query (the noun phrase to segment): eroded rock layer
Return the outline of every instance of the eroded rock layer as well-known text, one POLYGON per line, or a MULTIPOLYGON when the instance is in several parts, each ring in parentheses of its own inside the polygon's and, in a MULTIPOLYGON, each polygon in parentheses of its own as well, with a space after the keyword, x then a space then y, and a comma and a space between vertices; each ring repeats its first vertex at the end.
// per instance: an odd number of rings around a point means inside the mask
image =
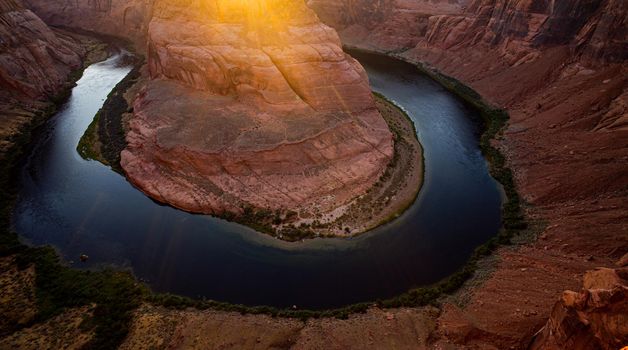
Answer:
POLYGON ((10 140, 24 125, 29 123, 48 106, 48 101, 60 92, 65 86, 70 73, 80 68, 85 50, 76 39, 60 31, 54 31, 32 12, 24 8, 18 0, 0 0, 0 114, 2 118, 0 125, 0 155, 7 151, 12 144, 10 140))
POLYGON ((543 50, 553 46, 568 45, 573 50, 590 58, 613 62, 623 62, 628 56, 626 45, 626 3, 622 0, 596 0, 555 2, 531 0, 506 1, 502 0, 421 0, 417 1, 395 0, 384 0, 375 2, 367 0, 350 1, 308 0, 308 4, 320 15, 323 21, 337 29, 346 44, 386 51, 402 51, 415 48, 424 48, 433 51, 442 50, 457 51, 472 47, 479 53, 487 54, 480 49, 492 48, 492 53, 498 55, 511 65, 534 60, 543 50))
POLYGON ((54 26, 61 26, 130 39, 140 47, 144 45, 146 32, 152 11, 153 0, 62 0, 58 1, 38 0, 23 0, 26 7, 32 10, 48 24, 54 26))
POLYGON ((287 209, 315 214, 332 210, 363 193, 377 181, 392 156, 392 136, 374 104, 365 72, 357 62, 342 51, 340 41, 334 30, 320 23, 316 15, 301 1, 255 0, 236 2, 226 0, 215 2, 183 1, 156 1, 148 33, 148 67, 151 78, 135 102, 134 114, 127 137, 128 146, 122 155, 121 165, 133 183, 154 198, 186 210, 214 214, 231 213, 240 214, 248 207, 276 210, 287 209))

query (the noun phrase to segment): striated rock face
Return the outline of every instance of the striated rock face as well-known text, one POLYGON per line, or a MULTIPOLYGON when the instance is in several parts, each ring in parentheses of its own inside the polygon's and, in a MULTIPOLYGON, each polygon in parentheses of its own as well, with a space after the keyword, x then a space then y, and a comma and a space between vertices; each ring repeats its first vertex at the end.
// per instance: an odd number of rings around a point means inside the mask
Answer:
POLYGON ((126 38, 131 40, 140 47, 144 46, 146 32, 151 15, 153 0, 61 0, 57 1, 41 0, 23 0, 26 7, 31 9, 47 23, 54 26, 61 26, 79 29, 126 38))
POLYGON ((508 64, 516 65, 536 59, 541 51, 549 47, 564 45, 569 46, 572 52, 586 55, 596 60, 620 62, 628 57, 628 50, 621 44, 626 42, 626 10, 624 1, 606 0, 573 1, 551 2, 530 0, 507 2, 496 0, 474 0, 465 11, 457 15, 439 15, 430 18, 430 25, 425 37, 424 47, 433 46, 444 49, 456 49, 476 46, 496 48, 508 64))
POLYGON ((42 20, 29 10, 25 9, 19 1, 11 0, 0 0, 0 116, 0 159, 8 151, 12 144, 11 138, 25 125, 29 123, 40 113, 49 107, 48 100, 55 96, 64 88, 69 75, 73 71, 81 67, 85 50, 78 41, 62 32, 51 30, 42 20))
POLYGON ((308 0, 308 5, 320 16, 322 21, 338 30, 345 44, 374 47, 387 51, 396 51, 410 48, 416 45, 426 36, 433 26, 432 19, 439 15, 449 15, 461 13, 468 0, 381 0, 377 1, 367 0, 336 1, 324 0, 308 0))
POLYGON ((54 95, 65 82, 70 71, 80 67, 82 49, 74 40, 59 33, 53 32, 43 21, 30 11, 22 7, 19 2, 12 0, 0 0, 0 96, 3 100, 9 97, 22 98, 38 98, 54 95))
POLYGON ((455 50, 478 46, 498 48, 511 65, 522 59, 531 60, 538 49, 559 45, 570 45, 573 49, 594 59, 616 62, 621 62, 628 57, 626 46, 626 3, 621 0, 594 0, 553 2, 534 0, 505 1, 501 0, 418 1, 388 0, 374 2, 365 0, 353 1, 308 0, 309 5, 319 13, 323 21, 338 29, 345 43, 387 51, 405 50, 416 46, 455 50))
POLYGON ((628 341, 628 268, 616 269, 604 268, 588 272, 584 277, 584 288, 581 292, 565 291, 552 310, 551 315, 544 328, 540 331, 530 349, 534 350, 541 349, 609 349, 619 349, 626 345, 628 341))
POLYGON ((335 31, 319 22, 317 16, 301 1, 262 0, 202 2, 188 0, 170 1, 163 0, 155 3, 148 33, 148 68, 151 78, 135 102, 134 114, 127 137, 128 147, 122 154, 121 164, 131 181, 152 197, 186 210, 214 214, 230 213, 241 214, 246 207, 276 210, 284 208, 313 214, 332 210, 363 193, 377 181, 393 155, 392 136, 374 104, 365 72, 358 63, 342 51, 340 41, 335 31))

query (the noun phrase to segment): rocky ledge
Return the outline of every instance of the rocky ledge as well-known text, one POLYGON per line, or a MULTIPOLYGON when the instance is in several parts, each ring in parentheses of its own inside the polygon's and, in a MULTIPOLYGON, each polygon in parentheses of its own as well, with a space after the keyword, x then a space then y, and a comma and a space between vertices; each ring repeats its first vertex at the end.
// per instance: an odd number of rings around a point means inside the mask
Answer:
POLYGON ((626 345, 628 338, 628 269, 628 253, 619 264, 624 266, 617 269, 601 268, 587 272, 584 276, 583 283, 583 288, 580 292, 566 291, 556 303, 546 324, 538 333, 529 350, 551 349, 619 349, 626 345))

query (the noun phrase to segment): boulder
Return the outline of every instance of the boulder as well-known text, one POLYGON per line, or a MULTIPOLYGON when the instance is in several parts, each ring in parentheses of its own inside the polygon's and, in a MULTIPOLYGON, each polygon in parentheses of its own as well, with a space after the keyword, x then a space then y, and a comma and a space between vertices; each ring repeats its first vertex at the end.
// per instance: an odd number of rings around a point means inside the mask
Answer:
POLYGON ((530 349, 618 349, 628 344, 628 284, 626 278, 628 269, 618 270, 604 268, 588 272, 584 278, 584 288, 581 292, 565 291, 559 301, 554 305, 550 317, 545 325, 536 335, 530 349))

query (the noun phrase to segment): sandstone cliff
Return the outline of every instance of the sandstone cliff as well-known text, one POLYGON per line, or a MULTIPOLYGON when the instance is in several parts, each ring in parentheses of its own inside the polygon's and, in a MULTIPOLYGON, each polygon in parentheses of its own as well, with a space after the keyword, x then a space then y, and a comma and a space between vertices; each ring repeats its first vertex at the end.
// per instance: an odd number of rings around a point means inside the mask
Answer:
POLYGON ((0 0, 0 113, 3 119, 0 125, 0 152, 4 153, 11 144, 9 139, 23 125, 30 122, 37 113, 46 107, 46 101, 56 95, 65 85, 69 74, 83 65, 81 56, 86 53, 77 40, 59 31, 53 31, 38 17, 15 0, 0 0))
POLYGON ((320 23, 316 15, 301 1, 256 0, 239 2, 156 1, 148 32, 148 69, 151 78, 134 104, 134 113, 121 163, 131 182, 156 199, 190 211, 214 214, 242 214, 247 207, 274 211, 287 209, 312 215, 332 210, 363 193, 377 181, 392 156, 392 136, 374 104, 365 72, 357 62, 342 51, 340 41, 334 30, 320 23))
POLYGON ((26 7, 32 10, 48 24, 54 26, 60 26, 84 30, 92 32, 126 38, 132 41, 141 49, 145 43, 145 35, 151 15, 153 0, 62 0, 58 1, 38 0, 23 0, 26 7))

